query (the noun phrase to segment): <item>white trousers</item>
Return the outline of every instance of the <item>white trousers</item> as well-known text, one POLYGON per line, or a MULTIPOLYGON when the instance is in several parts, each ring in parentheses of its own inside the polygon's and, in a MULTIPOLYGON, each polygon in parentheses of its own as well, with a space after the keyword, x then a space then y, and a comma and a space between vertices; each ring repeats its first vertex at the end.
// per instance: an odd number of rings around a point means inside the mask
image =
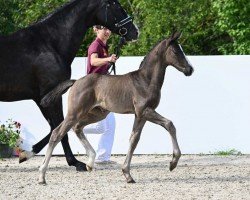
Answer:
POLYGON ((100 137, 98 144, 97 150, 96 151, 97 155, 96 157, 96 161, 109 161, 110 159, 112 149, 113 145, 115 130, 115 118, 113 113, 109 113, 106 118, 96 123, 91 124, 86 126, 83 130, 84 134, 101 134, 100 137))

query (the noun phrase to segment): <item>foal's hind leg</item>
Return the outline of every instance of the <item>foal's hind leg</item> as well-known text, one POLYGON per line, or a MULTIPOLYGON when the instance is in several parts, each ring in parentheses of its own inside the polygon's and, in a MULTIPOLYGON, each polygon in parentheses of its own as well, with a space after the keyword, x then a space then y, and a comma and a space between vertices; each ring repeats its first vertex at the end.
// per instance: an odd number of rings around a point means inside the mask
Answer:
POLYGON ((86 153, 88 157, 88 163, 87 161, 86 166, 88 171, 92 171, 92 170, 94 166, 94 161, 96 156, 96 152, 95 151, 91 145, 88 141, 83 132, 83 123, 79 122, 74 126, 74 128, 73 129, 84 147, 86 151, 86 153))
POLYGON ((45 178, 45 174, 48 167, 49 162, 52 155, 52 153, 55 147, 62 139, 72 127, 74 123, 74 120, 67 117, 66 117, 64 121, 55 129, 53 131, 50 138, 48 146, 43 163, 39 169, 40 173, 39 178, 39 184, 46 184, 45 178))
POLYGON ((178 161, 181 155, 181 151, 180 151, 176 136, 176 131, 175 127, 171 121, 163 117, 154 110, 147 108, 146 110, 145 108, 143 115, 145 118, 145 119, 149 121, 160 125, 164 127, 170 134, 172 142, 173 148, 173 157, 171 162, 170 163, 170 171, 177 167, 178 161))
MULTIPOLYGON (((48 143, 51 135, 52 130, 55 128, 63 121, 62 102, 61 97, 59 100, 50 107, 46 108, 44 108, 39 105, 40 100, 36 102, 46 120, 48 121, 51 128, 51 132, 44 138, 39 142, 37 144, 33 145, 32 150, 31 152, 25 151, 22 152, 19 156, 19 161, 20 163, 25 161, 41 151, 48 143)), ((69 166, 75 166, 77 171, 86 171, 86 167, 85 163, 83 163, 77 160, 73 154, 69 145, 68 139, 68 135, 66 134, 61 141, 66 158, 67 161, 69 166)))
POLYGON ((127 183, 136 183, 130 174, 130 166, 133 153, 139 141, 142 129, 146 121, 144 119, 140 119, 136 117, 135 117, 132 134, 131 133, 130 140, 130 144, 128 152, 126 156, 126 159, 123 165, 122 170, 125 177, 127 181, 127 183))

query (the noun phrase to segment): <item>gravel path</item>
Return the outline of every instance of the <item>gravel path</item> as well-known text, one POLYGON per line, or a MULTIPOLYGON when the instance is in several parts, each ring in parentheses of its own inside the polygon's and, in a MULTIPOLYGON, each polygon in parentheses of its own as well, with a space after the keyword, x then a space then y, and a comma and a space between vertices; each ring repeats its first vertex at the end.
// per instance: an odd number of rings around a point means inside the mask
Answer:
MULTIPOLYGON (((0 200, 17 199, 29 200, 41 199, 54 199, 58 200, 63 199, 85 200, 83 199, 102 200, 151 200, 155 199, 160 200, 170 199, 171 200, 180 199, 185 200, 204 199, 233 200, 250 200, 250 155, 232 156, 194 155, 183 155, 180 160, 179 164, 175 170, 171 173, 168 169, 171 158, 169 155, 135 155, 132 160, 131 173, 137 183, 133 184, 127 184, 121 170, 121 164, 125 161, 125 156, 112 156, 112 160, 117 162, 117 164, 109 165, 97 165, 91 173, 87 172, 76 172, 74 168, 67 165, 64 157, 52 156, 46 176, 47 185, 38 185, 38 169, 43 160, 43 156, 38 156, 33 158, 25 163, 19 164, 17 158, 6 159, 0 160, 0 200)), ((79 156, 78 159, 83 161, 87 160, 85 156, 79 156)))

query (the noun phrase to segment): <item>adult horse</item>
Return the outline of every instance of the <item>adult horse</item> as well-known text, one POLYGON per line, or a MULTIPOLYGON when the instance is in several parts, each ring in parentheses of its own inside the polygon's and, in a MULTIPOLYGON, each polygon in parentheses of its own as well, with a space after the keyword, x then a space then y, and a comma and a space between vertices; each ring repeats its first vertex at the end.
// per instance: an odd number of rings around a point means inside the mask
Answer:
POLYGON ((68 88, 73 85, 69 93, 68 102, 68 112, 64 120, 52 133, 47 151, 42 165, 40 169, 39 183, 45 183, 45 175, 52 152, 55 146, 72 127, 78 137, 85 148, 88 156, 87 167, 89 171, 93 168, 95 156, 95 152, 87 140, 82 131, 84 126, 105 118, 109 112, 121 113, 122 114, 131 113, 135 114, 135 117, 132 134, 130 138, 130 147, 124 164, 122 170, 129 184, 135 182, 130 174, 130 165, 133 153, 140 138, 142 129, 146 121, 149 121, 163 126, 170 134, 173 146, 173 157, 170 166, 170 171, 176 167, 181 154, 177 141, 176 134, 176 130, 172 122, 158 114, 155 110, 159 103, 161 90, 167 65, 171 65, 188 76, 192 75, 193 69, 186 59, 185 55, 176 41, 180 37, 180 33, 175 32, 169 38, 162 41, 154 47, 144 59, 140 66, 139 70, 123 75, 116 76, 93 74, 87 76, 76 81, 72 80, 70 85, 69 82, 61 84, 42 99, 42 105, 48 105, 55 100, 68 88))
MULTIPOLYGON (((138 38, 138 31, 130 18, 117 0, 73 0, 55 11, 42 20, 24 29, 18 31, 8 36, 0 36, 0 101, 10 102, 28 99, 34 100, 51 127, 50 133, 38 143, 34 145, 29 153, 25 151, 20 155, 19 162, 25 161, 34 155, 40 152, 43 147, 48 143, 52 130, 56 127, 63 121, 62 98, 60 98, 47 108, 40 107, 40 101, 42 97, 60 83, 71 78, 71 64, 79 48, 85 34, 88 28, 96 24, 102 25, 109 28, 112 32, 124 36, 128 42, 138 38)), ((73 155, 68 142, 68 136, 66 135, 61 139, 67 162, 71 166, 75 166, 77 170, 86 170, 86 165, 78 161, 73 155)))

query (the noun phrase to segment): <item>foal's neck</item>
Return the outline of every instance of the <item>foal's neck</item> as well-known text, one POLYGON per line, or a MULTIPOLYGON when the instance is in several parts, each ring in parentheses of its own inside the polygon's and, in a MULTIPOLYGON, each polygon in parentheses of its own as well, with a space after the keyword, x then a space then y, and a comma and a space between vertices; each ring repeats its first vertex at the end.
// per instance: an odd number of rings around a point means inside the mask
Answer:
POLYGON ((165 75, 166 68, 165 63, 162 62, 161 54, 158 52, 154 52, 156 53, 151 52, 145 60, 143 65, 139 70, 139 74, 141 74, 147 82, 149 87, 149 88, 156 89, 160 90, 163 84, 165 75))

